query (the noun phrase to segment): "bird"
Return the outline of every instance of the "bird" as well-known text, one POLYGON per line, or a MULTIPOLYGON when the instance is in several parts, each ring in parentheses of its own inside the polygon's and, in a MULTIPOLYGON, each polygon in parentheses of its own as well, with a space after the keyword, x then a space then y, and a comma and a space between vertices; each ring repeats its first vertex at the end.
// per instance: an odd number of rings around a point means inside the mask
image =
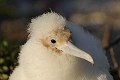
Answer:
POLYGON ((59 14, 55 12, 47 12, 37 17, 32 19, 29 25, 28 32, 29 33, 27 42, 23 45, 22 44, 21 48, 18 59, 19 66, 18 64, 9 77, 9 80, 113 80, 112 76, 109 72, 109 68, 110 66, 106 56, 105 57, 105 52, 102 47, 100 41, 87 31, 80 26, 77 25, 71 22, 66 20, 66 18, 59 14))

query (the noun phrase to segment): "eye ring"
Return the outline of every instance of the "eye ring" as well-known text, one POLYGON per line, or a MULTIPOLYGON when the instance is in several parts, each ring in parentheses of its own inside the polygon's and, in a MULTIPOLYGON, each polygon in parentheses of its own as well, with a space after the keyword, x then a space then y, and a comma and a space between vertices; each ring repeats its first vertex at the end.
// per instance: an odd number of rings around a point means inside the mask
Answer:
POLYGON ((55 44, 56 42, 56 40, 55 39, 51 39, 51 43, 55 44))

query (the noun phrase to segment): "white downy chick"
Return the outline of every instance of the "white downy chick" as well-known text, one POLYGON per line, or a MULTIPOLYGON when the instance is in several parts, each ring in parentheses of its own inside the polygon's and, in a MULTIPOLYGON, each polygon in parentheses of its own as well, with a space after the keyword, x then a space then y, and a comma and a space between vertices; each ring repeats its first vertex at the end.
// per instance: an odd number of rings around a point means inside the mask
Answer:
POLYGON ((109 65, 107 59, 101 46, 100 42, 87 32, 85 31, 80 27, 71 23, 66 21, 62 16, 57 14, 58 13, 50 12, 37 17, 31 21, 29 29, 28 29, 30 34, 29 37, 28 41, 23 45, 21 51, 19 55, 19 67, 18 65, 10 76, 9 80, 113 80, 113 79, 109 72, 109 65))

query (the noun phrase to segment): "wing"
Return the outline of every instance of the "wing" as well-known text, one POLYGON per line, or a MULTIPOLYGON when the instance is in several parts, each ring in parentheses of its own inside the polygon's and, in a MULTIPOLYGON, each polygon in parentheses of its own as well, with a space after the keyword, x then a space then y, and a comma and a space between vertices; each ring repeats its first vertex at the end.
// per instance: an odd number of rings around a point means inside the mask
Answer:
POLYGON ((67 26, 65 27, 68 27, 70 31, 71 31, 73 36, 72 35, 72 40, 73 44, 77 46, 79 48, 90 54, 93 58, 95 63, 94 65, 100 68, 109 69, 109 65, 106 55, 105 57, 105 52, 102 47, 100 41, 88 32, 86 31, 81 27, 74 24, 70 22, 67 22, 67 26))

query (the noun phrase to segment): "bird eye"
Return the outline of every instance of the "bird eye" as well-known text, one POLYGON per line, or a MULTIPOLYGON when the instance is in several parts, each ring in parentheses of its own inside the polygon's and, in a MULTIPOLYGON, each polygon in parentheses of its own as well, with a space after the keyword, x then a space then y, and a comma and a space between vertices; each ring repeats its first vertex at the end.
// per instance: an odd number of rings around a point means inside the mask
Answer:
POLYGON ((51 43, 55 44, 56 42, 56 40, 52 39, 51 38, 51 43))

